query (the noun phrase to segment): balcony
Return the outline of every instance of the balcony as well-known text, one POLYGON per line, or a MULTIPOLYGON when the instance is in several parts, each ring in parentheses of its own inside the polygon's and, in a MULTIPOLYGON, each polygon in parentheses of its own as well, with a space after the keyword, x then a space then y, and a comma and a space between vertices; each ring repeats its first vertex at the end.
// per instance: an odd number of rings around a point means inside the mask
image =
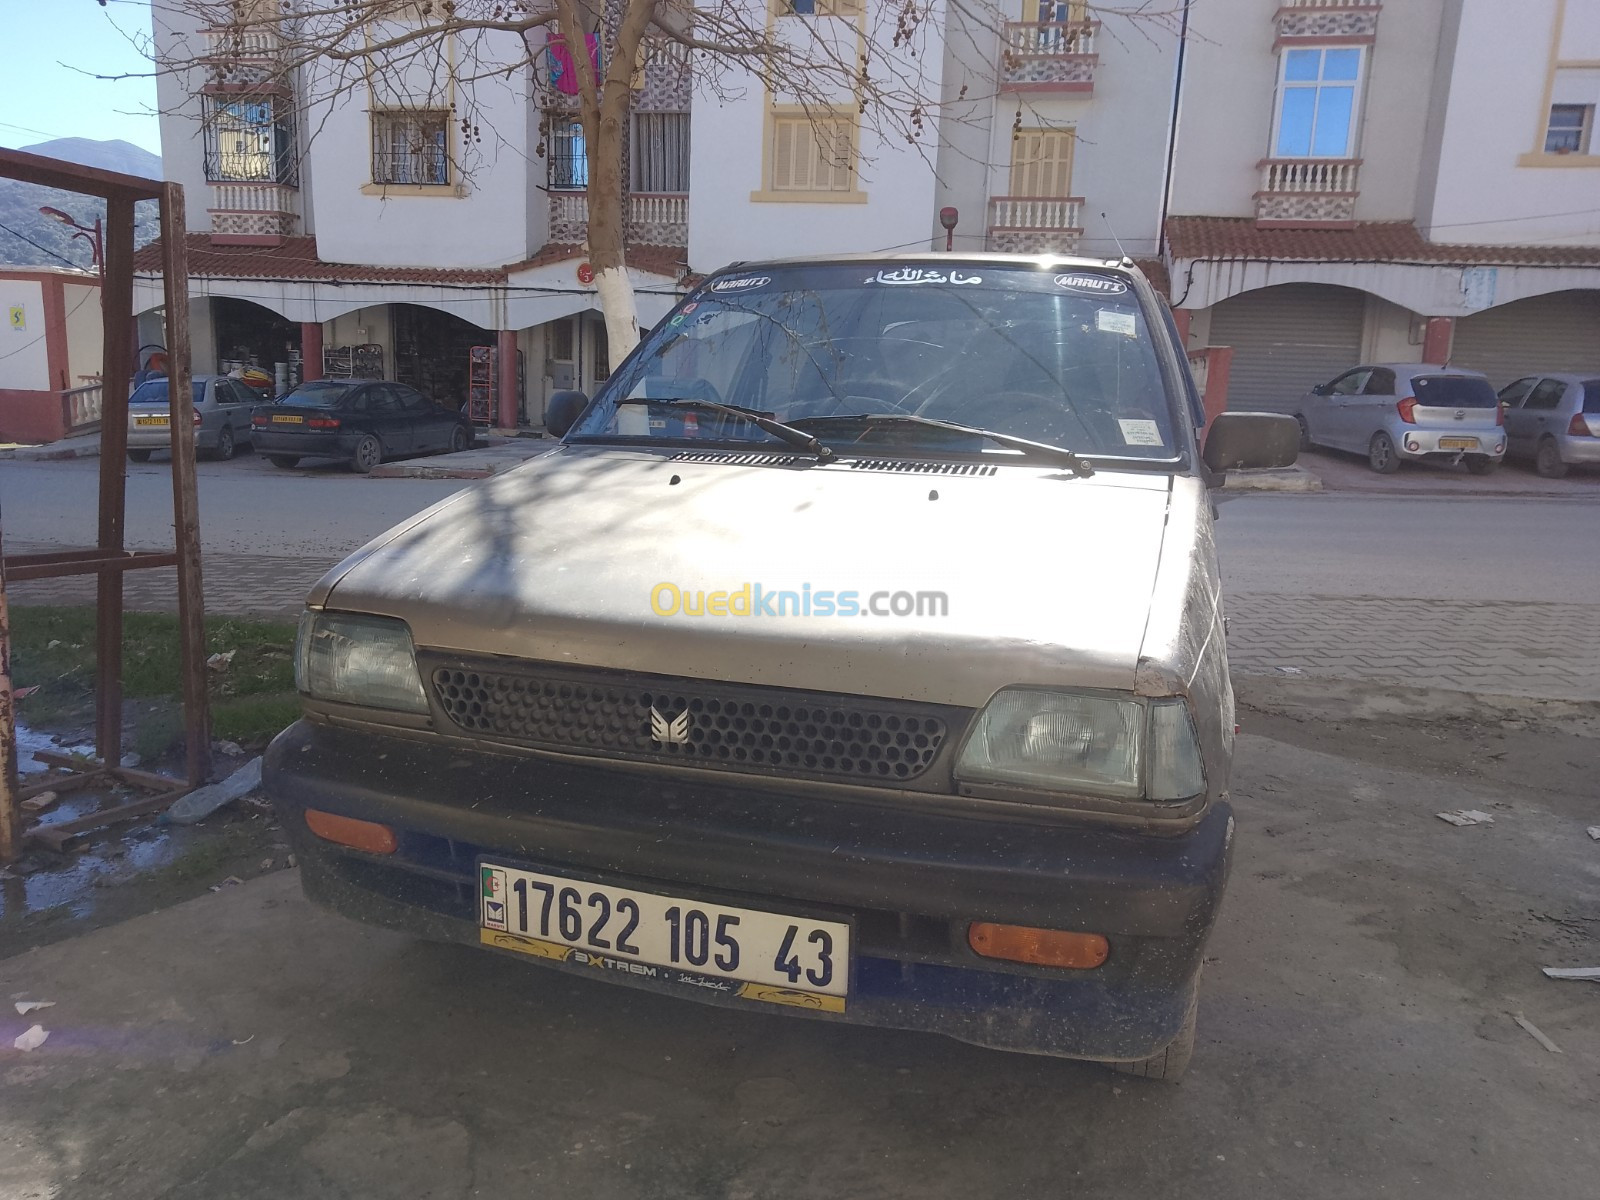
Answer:
POLYGON ((1000 88, 1001 92, 1056 92, 1091 93, 1098 57, 1093 48, 1099 22, 1007 22, 1002 33, 1000 88))
POLYGON ((1071 254, 1076 252, 1082 232, 1080 221, 1083 198, 1043 198, 997 196, 989 201, 986 248, 994 252, 1071 254))
POLYGON ((1275 17, 1278 44, 1302 42, 1342 41, 1346 42, 1371 40, 1375 35, 1381 4, 1376 0, 1282 0, 1275 17))
POLYGON ((1355 202, 1359 192, 1359 159, 1275 159, 1263 159, 1258 165, 1261 172, 1260 190, 1255 194, 1257 224, 1276 224, 1324 226, 1341 226, 1353 223, 1355 202))
MULTIPOLYGON (((629 244, 680 247, 687 245, 688 196, 684 194, 636 193, 626 197, 626 240, 629 244)), ((589 213, 587 192, 582 191, 550 191, 550 243, 577 244, 586 240, 589 213)))
POLYGON ((298 215, 296 211, 296 189, 290 185, 270 182, 210 182, 211 202, 209 210, 212 226, 211 241, 218 245, 279 245, 286 238, 294 235, 298 215))
POLYGON ((205 60, 209 69, 209 77, 203 89, 208 92, 220 92, 273 90, 281 69, 281 44, 276 30, 257 28, 212 28, 204 31, 206 42, 205 60))

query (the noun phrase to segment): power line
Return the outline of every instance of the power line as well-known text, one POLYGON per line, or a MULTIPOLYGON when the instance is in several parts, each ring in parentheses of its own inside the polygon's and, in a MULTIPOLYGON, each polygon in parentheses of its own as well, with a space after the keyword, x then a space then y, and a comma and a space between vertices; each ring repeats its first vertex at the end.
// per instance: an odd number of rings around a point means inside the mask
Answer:
POLYGON ((44 253, 75 269, 81 269, 79 265, 55 251, 38 243, 27 236, 0 222, 0 229, 25 242, 44 253))

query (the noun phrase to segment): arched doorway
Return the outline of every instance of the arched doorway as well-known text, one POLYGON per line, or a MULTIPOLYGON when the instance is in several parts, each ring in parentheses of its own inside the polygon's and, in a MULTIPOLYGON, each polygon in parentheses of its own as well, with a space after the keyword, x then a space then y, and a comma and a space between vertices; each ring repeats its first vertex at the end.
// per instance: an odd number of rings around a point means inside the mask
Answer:
POLYGON ((301 327, 263 306, 237 297, 217 296, 212 298, 212 318, 219 370, 225 374, 236 367, 255 366, 292 386, 301 378, 301 327))
POLYGON ((391 305, 395 379, 446 405, 460 408, 468 398, 471 365, 470 352, 474 346, 495 346, 497 335, 451 314, 421 305, 399 303, 391 305))
POLYGON ((1355 289, 1312 283, 1290 283, 1247 292, 1217 303, 1211 313, 1209 344, 1234 347, 1227 399, 1230 408, 1260 411, 1293 412, 1301 397, 1313 387, 1361 361, 1367 294, 1355 289))
POLYGON ((1452 364, 1485 372, 1497 388, 1529 373, 1600 372, 1600 290, 1572 290, 1531 297, 1501 305, 1461 318, 1456 324, 1451 355, 1452 364))

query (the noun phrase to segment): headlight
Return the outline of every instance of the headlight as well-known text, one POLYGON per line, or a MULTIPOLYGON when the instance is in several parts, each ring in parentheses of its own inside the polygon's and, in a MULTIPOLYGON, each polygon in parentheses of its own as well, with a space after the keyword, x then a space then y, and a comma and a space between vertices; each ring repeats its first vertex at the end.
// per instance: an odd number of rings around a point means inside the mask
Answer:
POLYGON ((963 747, 955 772, 961 782, 998 784, 1051 792, 1064 792, 1116 799, 1168 801, 1187 799, 1206 790, 1200 751, 1187 704, 1181 699, 1148 700, 1130 695, 1082 694, 1027 688, 1008 688, 997 693, 979 715, 963 747))
POLYGON ((414 650, 408 627, 401 621, 392 618, 306 611, 298 627, 295 662, 296 686, 301 693, 319 699, 408 712, 428 712, 428 705, 416 663, 414 650))

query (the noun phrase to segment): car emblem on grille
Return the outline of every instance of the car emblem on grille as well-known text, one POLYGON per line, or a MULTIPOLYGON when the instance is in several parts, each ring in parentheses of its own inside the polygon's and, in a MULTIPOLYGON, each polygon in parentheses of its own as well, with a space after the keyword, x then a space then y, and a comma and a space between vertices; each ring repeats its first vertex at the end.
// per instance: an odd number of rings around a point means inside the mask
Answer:
POLYGON ((653 705, 650 709, 651 737, 661 744, 687 744, 690 739, 690 714, 687 708, 669 721, 653 705))
POLYGON ((1464 410, 1457 410, 1454 415, 1455 419, 1459 421, 1464 420, 1466 414, 1464 410))

